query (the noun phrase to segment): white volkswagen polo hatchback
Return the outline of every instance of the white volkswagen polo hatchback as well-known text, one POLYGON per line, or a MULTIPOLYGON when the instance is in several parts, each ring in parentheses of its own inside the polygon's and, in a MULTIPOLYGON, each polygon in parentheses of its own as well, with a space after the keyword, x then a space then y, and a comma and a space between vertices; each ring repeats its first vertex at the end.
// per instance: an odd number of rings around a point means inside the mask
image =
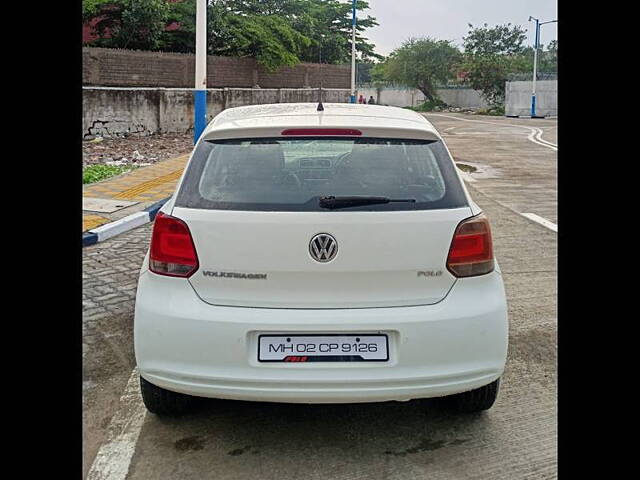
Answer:
POLYGON ((494 258, 489 221, 468 194, 442 138, 424 117, 410 110, 373 105, 325 104, 320 112, 317 104, 277 104, 231 108, 217 115, 202 134, 174 194, 155 218, 150 248, 141 268, 135 308, 135 351, 144 403, 150 411, 160 415, 178 414, 189 408, 195 397, 282 402, 331 403, 395 401, 445 396, 458 411, 482 411, 493 405, 506 361, 508 337, 507 309, 502 277, 494 258))

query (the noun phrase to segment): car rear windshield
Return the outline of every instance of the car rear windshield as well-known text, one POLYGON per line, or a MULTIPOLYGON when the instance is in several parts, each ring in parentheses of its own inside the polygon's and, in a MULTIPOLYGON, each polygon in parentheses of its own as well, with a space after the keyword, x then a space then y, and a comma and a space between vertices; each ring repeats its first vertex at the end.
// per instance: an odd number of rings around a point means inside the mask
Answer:
POLYGON ((385 197, 392 200, 400 199, 405 201, 351 206, 340 209, 346 211, 361 210, 372 211, 440 209, 467 206, 466 199, 449 155, 441 141, 368 138, 274 138, 210 141, 204 141, 199 144, 190 163, 176 201, 176 206, 189 208, 266 211, 326 211, 320 199, 327 196, 344 197, 385 197))

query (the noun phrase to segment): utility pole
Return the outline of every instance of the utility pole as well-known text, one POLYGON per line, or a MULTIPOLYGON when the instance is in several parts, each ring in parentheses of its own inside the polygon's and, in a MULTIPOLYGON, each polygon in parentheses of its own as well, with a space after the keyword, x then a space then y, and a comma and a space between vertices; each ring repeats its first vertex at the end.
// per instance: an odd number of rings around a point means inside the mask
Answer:
POLYGON ((540 22, 537 18, 530 16, 528 21, 535 20, 535 25, 534 56, 533 76, 532 83, 532 89, 531 112, 531 118, 535 118, 538 117, 536 113, 536 92, 537 70, 537 63, 538 51, 540 43, 540 26, 544 24, 558 22, 555 20, 544 22, 540 22))
POLYGON ((197 142, 207 124, 206 102, 207 96, 207 56, 206 33, 206 18, 207 0, 197 0, 196 9, 196 43, 195 66, 194 110, 194 144, 197 142))
POLYGON ((355 73, 356 65, 356 0, 352 0, 352 48, 351 71, 351 90, 350 103, 356 103, 356 71, 355 73))

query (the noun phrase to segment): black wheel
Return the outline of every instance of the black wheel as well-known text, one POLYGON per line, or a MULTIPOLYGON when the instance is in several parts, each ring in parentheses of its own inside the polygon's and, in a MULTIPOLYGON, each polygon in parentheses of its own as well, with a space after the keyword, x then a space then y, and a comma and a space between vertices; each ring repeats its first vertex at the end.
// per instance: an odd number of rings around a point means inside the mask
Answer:
POLYGON ((458 412, 469 413, 484 411, 490 408, 494 403, 497 397, 500 378, 493 382, 477 389, 445 397, 447 404, 458 412))
POLYGON ((178 416, 187 413, 192 410, 195 403, 195 398, 191 396, 167 390, 159 387, 149 382, 140 376, 140 383, 142 398, 146 408, 152 413, 161 416, 178 416))

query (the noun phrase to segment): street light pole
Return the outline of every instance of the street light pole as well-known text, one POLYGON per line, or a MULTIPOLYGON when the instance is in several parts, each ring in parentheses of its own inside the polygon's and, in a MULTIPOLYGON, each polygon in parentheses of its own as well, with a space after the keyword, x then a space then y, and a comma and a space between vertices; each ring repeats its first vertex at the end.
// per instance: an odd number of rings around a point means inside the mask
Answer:
POLYGON ((540 22, 537 18, 530 16, 528 21, 535 20, 536 25, 535 29, 534 52, 534 63, 533 70, 532 89, 531 112, 531 118, 537 118, 536 109, 536 92, 537 70, 537 63, 538 51, 540 43, 540 26, 544 24, 558 22, 555 20, 544 22, 540 22))
POLYGON ((534 52, 534 57, 533 76, 532 87, 531 110, 531 116, 533 119, 536 115, 536 91, 537 69, 538 40, 539 32, 539 19, 530 16, 528 21, 535 20, 535 29, 534 52))
POLYGON ((207 57, 206 34, 206 18, 207 0, 197 0, 196 9, 196 43, 195 66, 194 110, 194 144, 196 143, 205 128, 207 123, 206 105, 207 91, 207 57))
POLYGON ((352 0, 352 48, 351 71, 351 88, 350 103, 356 103, 356 74, 355 70, 356 66, 356 0, 352 0))

